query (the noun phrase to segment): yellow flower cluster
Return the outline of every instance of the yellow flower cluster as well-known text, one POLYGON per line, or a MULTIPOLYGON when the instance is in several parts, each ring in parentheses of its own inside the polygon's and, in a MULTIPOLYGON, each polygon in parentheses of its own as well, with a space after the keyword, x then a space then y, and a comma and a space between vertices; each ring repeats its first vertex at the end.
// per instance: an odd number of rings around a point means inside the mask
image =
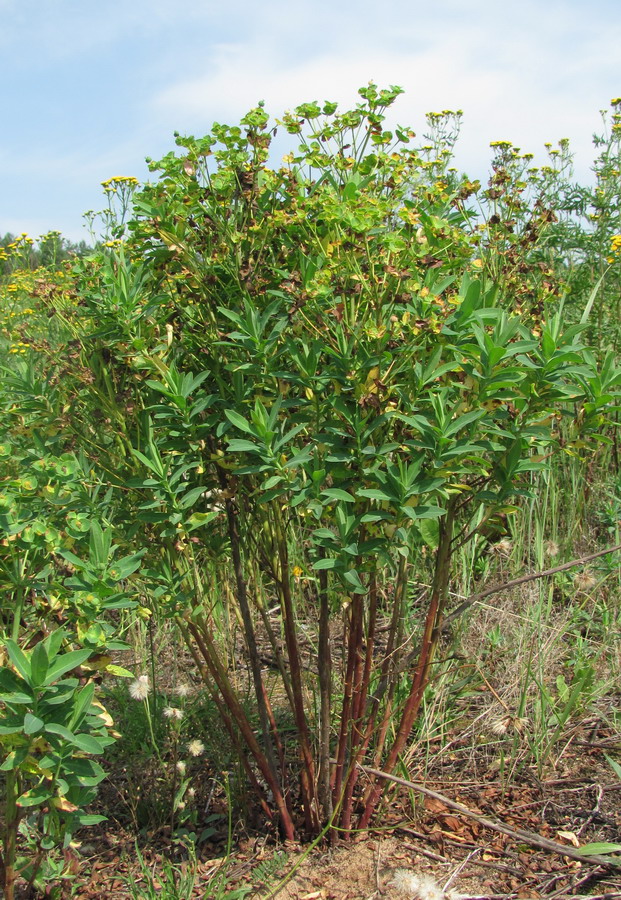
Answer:
POLYGON ((12 346, 9 350, 9 354, 25 354, 30 346, 31 345, 25 342, 19 341, 16 345, 12 346))
POLYGON ((133 176, 114 176, 101 183, 104 187, 108 185, 113 183, 118 184, 125 183, 134 185, 138 185, 138 180, 133 176))
POLYGON ((611 256, 608 257, 608 262, 612 264, 615 260, 615 256, 618 256, 621 252, 621 234, 616 234, 611 237, 611 246, 610 250, 611 256))
POLYGON ((24 232, 12 242, 7 244, 5 247, 0 247, 0 261, 6 260, 14 256, 24 249, 34 244, 34 241, 24 232))
POLYGON ((138 186, 139 182, 134 176, 114 176, 100 183, 106 193, 116 193, 119 187, 127 187, 132 188, 138 186))
POLYGON ((462 110, 452 110, 446 109, 439 112, 429 112, 425 114, 427 118, 432 121, 453 116, 460 117, 464 114, 462 110))

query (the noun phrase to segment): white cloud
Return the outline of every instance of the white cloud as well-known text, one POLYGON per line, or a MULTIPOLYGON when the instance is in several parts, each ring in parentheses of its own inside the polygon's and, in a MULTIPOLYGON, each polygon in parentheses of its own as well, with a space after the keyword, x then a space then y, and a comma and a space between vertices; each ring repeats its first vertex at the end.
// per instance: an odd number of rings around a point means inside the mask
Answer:
POLYGON ((621 29, 618 0, 523 0, 518 7, 493 0, 382 0, 341 0, 341 4, 320 0, 146 0, 102 0, 97 4, 72 0, 1 0, 0 52, 16 79, 0 165, 5 222, 37 220, 47 206, 49 226, 77 234, 83 209, 97 204, 100 181, 114 174, 145 175, 144 155, 159 156, 172 147, 172 131, 206 134, 214 120, 234 122, 261 98, 273 117, 305 100, 336 99, 342 106, 357 102, 357 88, 372 79, 382 86, 399 83, 407 92, 396 101, 390 120, 424 131, 424 113, 432 109, 463 108, 464 125, 456 163, 479 178, 485 174, 491 140, 507 139, 543 158, 543 141, 569 137, 578 157, 578 175, 585 180, 593 155, 590 135, 602 125, 597 111, 621 93, 618 63, 621 29))
MULTIPOLYGON (((233 121, 263 98, 272 116, 303 101, 333 99, 345 104, 356 101, 356 89, 372 79, 381 85, 398 84, 407 90, 395 106, 394 118, 419 130, 424 125, 424 113, 432 109, 464 109, 464 127, 457 157, 464 166, 480 170, 488 156, 487 146, 491 140, 509 139, 530 152, 542 152, 544 142, 569 137, 578 156, 580 174, 585 177, 592 158, 591 134, 598 126, 598 109, 610 99, 600 95, 596 72, 612 85, 613 46, 620 36, 617 29, 590 24, 585 31, 585 43, 575 48, 549 38, 558 24, 554 16, 541 14, 542 31, 533 31, 528 20, 505 29, 502 22, 490 33, 473 24, 459 23, 436 34, 428 27, 404 24, 399 41, 387 40, 381 29, 372 39, 369 33, 354 32, 350 46, 336 53, 310 49, 293 63, 281 35, 218 45, 200 75, 170 84, 155 94, 151 106, 159 122, 169 129, 206 131, 214 120, 233 121)), ((565 25, 567 40, 573 43, 575 26, 565 25)))

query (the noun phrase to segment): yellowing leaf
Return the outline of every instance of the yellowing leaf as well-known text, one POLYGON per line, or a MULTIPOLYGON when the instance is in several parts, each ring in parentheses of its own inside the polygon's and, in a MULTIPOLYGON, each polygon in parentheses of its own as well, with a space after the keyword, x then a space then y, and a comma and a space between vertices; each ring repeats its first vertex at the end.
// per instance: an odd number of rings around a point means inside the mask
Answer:
POLYGON ((560 830, 556 832, 558 837, 567 841, 575 847, 577 848, 581 846, 578 838, 574 832, 567 830, 560 830))
POLYGON ((105 666, 105 671, 117 677, 130 678, 134 677, 133 673, 122 667, 115 664, 109 664, 105 666))
POLYGON ((379 378, 379 367, 375 366, 376 367, 371 368, 367 376, 365 384, 364 389, 366 393, 377 393, 378 387, 376 383, 379 378))
POLYGON ((78 806, 72 803, 62 796, 58 796, 51 800, 51 805, 65 812, 74 812, 78 810, 78 806))

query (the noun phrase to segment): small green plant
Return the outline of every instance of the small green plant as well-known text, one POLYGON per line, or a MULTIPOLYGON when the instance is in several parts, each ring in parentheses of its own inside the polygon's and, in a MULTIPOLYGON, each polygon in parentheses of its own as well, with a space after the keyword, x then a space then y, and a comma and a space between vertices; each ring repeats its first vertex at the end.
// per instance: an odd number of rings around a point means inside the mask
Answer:
POLYGON ((44 854, 57 847, 67 848, 77 827, 99 823, 105 817, 86 813, 86 808, 96 795, 96 787, 105 776, 104 769, 91 757, 100 755, 115 739, 111 732, 112 722, 105 710, 95 699, 95 684, 89 681, 82 685, 73 671, 86 664, 92 652, 89 648, 60 652, 66 636, 64 629, 57 629, 29 650, 24 650, 12 639, 5 640, 6 661, 0 668, 0 743, 5 753, 0 769, 4 775, 5 812, 6 822, 1 864, 3 886, 7 900, 13 900, 16 878, 20 875, 33 885, 36 881, 44 854), (37 851, 33 858, 22 860, 17 857, 20 826, 29 833, 31 843, 36 843, 37 851))
POLYGON ((126 884, 131 894, 132 900, 185 900, 193 895, 198 875, 196 855, 193 846, 188 846, 189 859, 186 863, 177 865, 164 858, 161 868, 156 872, 154 867, 150 867, 136 844, 136 857, 138 862, 140 874, 139 883, 133 878, 128 878, 126 884))
MULTIPOLYGON (((168 860, 164 860, 159 870, 149 866, 137 845, 136 852, 140 870, 140 878, 141 884, 137 884, 135 879, 128 879, 127 884, 133 900, 187 900, 195 888, 198 876, 195 843, 192 834, 188 833, 177 841, 188 852, 188 861, 182 864, 176 864, 168 860)), ((285 852, 276 852, 271 858, 260 863, 253 871, 253 883, 231 889, 232 871, 233 824, 230 785, 227 778, 223 786, 227 801, 227 838, 224 856, 214 868, 213 874, 208 874, 206 883, 201 882, 205 900, 241 900, 248 895, 255 892, 259 884, 265 885, 282 870, 287 858, 285 852)))

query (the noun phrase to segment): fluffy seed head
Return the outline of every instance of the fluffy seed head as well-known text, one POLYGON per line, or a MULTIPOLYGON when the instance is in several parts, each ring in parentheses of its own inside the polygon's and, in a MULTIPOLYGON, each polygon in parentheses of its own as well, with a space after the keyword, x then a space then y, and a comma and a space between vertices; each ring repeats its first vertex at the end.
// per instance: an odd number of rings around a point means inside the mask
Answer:
POLYGON ((559 552, 559 548, 556 542, 552 540, 545 541, 544 548, 545 552, 548 556, 552 558, 557 556, 559 552))
POLYGON ((135 700, 140 701, 144 701, 147 697, 150 691, 149 679, 147 675, 141 675, 130 684, 129 689, 130 696, 135 700))
POLYGON ((584 592, 588 591, 594 587, 596 583, 596 579, 592 573, 588 570, 585 570, 576 574, 574 578, 574 584, 577 590, 584 592))
POLYGON ((501 556, 509 556, 512 550, 513 546, 512 542, 509 539, 505 538, 496 543, 492 546, 492 550, 497 554, 501 556))
POLYGON ((390 883, 395 889, 397 893, 401 894, 404 898, 410 898, 410 900, 444 900, 444 893, 434 880, 434 879, 427 875, 420 875, 408 869, 401 868, 396 870, 390 883))

